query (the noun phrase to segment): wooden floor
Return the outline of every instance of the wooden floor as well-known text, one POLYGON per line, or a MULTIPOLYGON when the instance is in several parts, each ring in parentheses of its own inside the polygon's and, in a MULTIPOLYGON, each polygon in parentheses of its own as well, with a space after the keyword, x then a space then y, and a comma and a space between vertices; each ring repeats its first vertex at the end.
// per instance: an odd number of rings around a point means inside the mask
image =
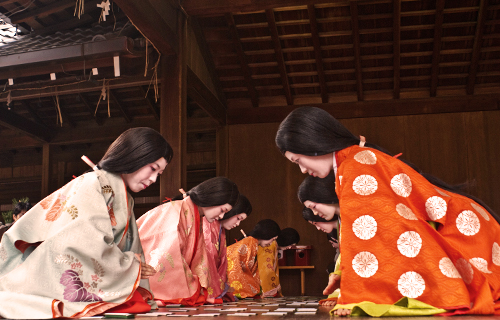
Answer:
MULTIPOLYGON (((236 303, 225 303, 222 305, 206 305, 192 308, 178 307, 161 308, 153 313, 141 315, 135 315, 135 319, 153 319, 162 320, 188 317, 191 318, 209 319, 214 317, 206 314, 216 313, 215 319, 236 319, 240 318, 261 319, 307 319, 333 319, 329 313, 330 307, 322 307, 315 304, 322 297, 299 296, 301 297, 270 298, 254 300, 241 300, 236 303), (280 309, 291 309, 283 315, 266 315, 266 312, 274 312, 280 309), (316 309, 316 314, 299 314, 300 309, 316 309), (253 313, 245 317, 244 313, 253 313), (162 314, 167 312, 172 314, 167 315, 162 314), (154 314, 162 313, 158 316, 154 314)), ((493 320, 500 320, 500 316, 461 316, 452 318, 462 320, 484 319, 493 320)), ((395 317, 390 319, 400 319, 409 320, 413 319, 424 320, 439 320, 453 317, 433 317, 395 317)), ((370 319, 367 317, 358 317, 355 319, 370 319)))

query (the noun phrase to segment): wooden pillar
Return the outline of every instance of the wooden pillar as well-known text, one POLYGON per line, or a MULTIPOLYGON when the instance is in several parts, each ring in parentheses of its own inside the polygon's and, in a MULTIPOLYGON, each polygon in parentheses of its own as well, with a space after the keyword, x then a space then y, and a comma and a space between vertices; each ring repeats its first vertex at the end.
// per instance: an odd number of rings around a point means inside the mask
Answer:
POLYGON ((58 163, 57 182, 57 188, 61 188, 65 183, 65 172, 66 162, 62 161, 61 161, 59 162, 58 163))
POLYGON ((50 182, 51 170, 50 155, 51 147, 49 143, 45 143, 43 144, 42 165, 42 171, 41 192, 41 196, 42 200, 44 198, 50 194, 50 182))
POLYGON ((228 171, 228 145, 229 129, 228 125, 224 125, 226 126, 221 126, 217 128, 216 135, 216 176, 228 176, 229 172, 228 171))
POLYGON ((165 137, 173 149, 174 153, 174 157, 167 167, 160 179, 160 199, 167 197, 172 197, 179 194, 178 188, 187 188, 186 181, 186 157, 187 123, 186 119, 187 115, 186 108, 187 87, 186 74, 187 70, 186 61, 186 43, 187 21, 182 14, 178 14, 178 28, 177 32, 179 40, 179 53, 175 56, 165 56, 162 58, 161 71, 162 76, 161 89, 160 133, 165 137))

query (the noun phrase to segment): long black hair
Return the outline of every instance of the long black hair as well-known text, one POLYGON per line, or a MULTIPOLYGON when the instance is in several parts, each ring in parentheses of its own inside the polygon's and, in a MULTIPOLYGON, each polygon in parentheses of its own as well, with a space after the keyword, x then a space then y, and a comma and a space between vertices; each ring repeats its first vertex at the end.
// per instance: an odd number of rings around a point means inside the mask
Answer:
MULTIPOLYGON (((360 139, 355 136, 336 119, 325 110, 315 107, 301 107, 292 111, 281 123, 276 135, 275 142, 279 149, 283 154, 287 151, 297 154, 309 156, 317 156, 327 154, 344 149, 353 145, 359 145, 360 139)), ((500 217, 490 208, 479 199, 464 192, 459 187, 450 185, 439 179, 429 174, 424 173, 417 167, 413 164, 403 159, 399 159, 420 174, 432 184, 445 190, 468 197, 481 205, 500 223, 500 217)), ((365 143, 365 146, 378 150, 393 157, 393 154, 383 148, 371 143, 365 143)))
POLYGON ((315 215, 312 210, 306 207, 303 207, 302 214, 303 218, 307 221, 314 222, 332 222, 332 220, 327 220, 323 218, 318 215, 315 215))
POLYGON ((251 214, 252 210, 252 206, 247 197, 241 194, 240 193, 237 202, 229 212, 225 213, 223 218, 220 220, 225 220, 242 213, 246 213, 247 217, 251 214))
POLYGON ((308 200, 318 203, 329 204, 338 204, 339 202, 338 198, 335 192, 335 177, 333 173, 331 173, 324 178, 320 178, 311 176, 307 176, 299 186, 297 194, 300 202, 303 203, 308 200))
POLYGON ((248 235, 249 236, 251 236, 256 239, 261 240, 269 240, 275 237, 279 236, 281 230, 279 226, 274 220, 270 219, 265 219, 260 221, 256 224, 256 225, 248 235))
POLYGON ((300 241, 300 236, 296 229, 292 228, 286 228, 281 230, 280 234, 278 235, 277 242, 278 246, 282 247, 286 247, 291 245, 296 244, 300 241))
MULTIPOLYGON (((239 192, 237 185, 226 177, 219 176, 204 181, 186 192, 186 195, 189 196, 193 203, 200 207, 209 207, 223 205, 227 203, 234 207, 238 200, 239 192)), ((183 198, 183 195, 179 195, 171 200, 179 200, 183 198)))
POLYGON ((102 159, 97 164, 98 167, 109 172, 122 174, 123 173, 132 173, 146 165, 154 162, 163 157, 169 164, 173 156, 173 151, 171 147, 164 137, 160 133, 153 129, 148 127, 137 127, 129 129, 124 132, 110 145, 102 159))
POLYGON ((30 200, 23 201, 19 200, 19 202, 15 205, 13 210, 12 213, 13 216, 17 216, 18 215, 23 211, 27 212, 28 211, 33 207, 29 201, 30 200))

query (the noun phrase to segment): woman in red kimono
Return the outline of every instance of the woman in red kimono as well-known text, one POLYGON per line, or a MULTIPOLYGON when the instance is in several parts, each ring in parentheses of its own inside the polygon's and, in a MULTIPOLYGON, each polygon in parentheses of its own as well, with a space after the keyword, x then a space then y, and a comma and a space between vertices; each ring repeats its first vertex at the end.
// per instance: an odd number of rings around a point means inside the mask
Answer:
POLYGON ((342 273, 341 292, 334 314, 341 315, 371 315, 376 316, 399 315, 460 314, 496 314, 500 306, 500 228, 498 216, 479 200, 458 190, 431 176, 421 173, 418 169, 391 155, 380 147, 365 142, 365 137, 356 137, 324 110, 311 107, 302 107, 292 111, 281 124, 276 135, 276 143, 286 158, 299 165, 302 172, 324 179, 332 170, 336 177, 336 190, 341 210, 340 250, 342 255, 340 267, 342 273))
POLYGON ((222 297, 226 297, 229 301, 234 301, 234 296, 228 291, 230 287, 227 281, 227 251, 225 230, 229 230, 240 225, 241 221, 245 220, 252 212, 252 207, 249 201, 244 195, 240 194, 236 205, 220 220, 209 223, 205 216, 203 219, 203 231, 206 247, 208 264, 210 276, 210 281, 208 289, 208 301, 212 303, 223 303, 222 297))
POLYGON ((207 253, 205 247, 203 229, 201 219, 206 218, 208 224, 220 219, 233 208, 237 201, 239 193, 236 184, 224 177, 215 177, 201 183, 187 192, 182 196, 149 211, 138 219, 139 234, 147 261, 157 272, 149 281, 156 300, 160 305, 172 304, 193 305, 200 305, 206 303, 209 293, 209 269, 207 253))

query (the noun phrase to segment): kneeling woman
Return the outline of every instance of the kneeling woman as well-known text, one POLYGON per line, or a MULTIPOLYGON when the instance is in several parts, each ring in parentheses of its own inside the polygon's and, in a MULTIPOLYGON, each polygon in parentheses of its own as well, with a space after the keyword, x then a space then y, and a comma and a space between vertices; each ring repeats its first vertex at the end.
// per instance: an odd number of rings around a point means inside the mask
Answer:
POLYGON ((182 196, 149 211, 137 220, 139 234, 144 250, 146 261, 158 271, 150 280, 151 287, 156 301, 160 304, 200 305, 206 302, 208 295, 209 279, 207 258, 201 222, 201 217, 205 217, 209 223, 222 218, 226 212, 230 211, 237 201, 239 193, 237 186, 227 178, 221 177, 216 177, 203 182, 192 189, 182 196))
POLYGON ((268 247, 263 247, 259 245, 257 257, 258 261, 259 274, 261 282, 262 291, 263 291, 262 297, 282 297, 281 287, 279 279, 278 254, 278 247, 283 250, 289 249, 300 241, 300 236, 296 230, 292 228, 284 228, 280 233, 276 241, 273 241, 268 247))
POLYGON ((208 297, 207 301, 211 303, 222 303, 222 298, 226 296, 229 300, 234 301, 234 296, 228 292, 229 286, 227 282, 227 251, 225 230, 230 230, 236 227, 252 213, 252 207, 249 201, 244 195, 240 194, 237 202, 233 209, 224 215, 221 220, 209 223, 206 217, 203 218, 203 230, 210 274, 210 281, 208 289, 208 297))
POLYGON ((230 285, 234 290, 234 295, 239 298, 253 297, 257 297, 261 294, 260 283, 260 279, 257 260, 258 247, 268 247, 277 238, 280 233, 280 227, 276 222, 270 219, 266 219, 258 222, 248 236, 227 248, 228 268, 228 280, 230 285))
POLYGON ((70 317, 75 318, 91 316, 105 312, 118 312, 141 313, 152 309, 144 300, 153 297, 148 290, 147 277, 156 271, 145 264, 133 210, 133 199, 127 191, 138 192, 154 183, 174 154, 169 144, 158 132, 149 128, 134 128, 126 131, 115 140, 93 171, 80 176, 45 198, 31 209, 4 234, 0 246, 0 317, 17 319, 70 317))

